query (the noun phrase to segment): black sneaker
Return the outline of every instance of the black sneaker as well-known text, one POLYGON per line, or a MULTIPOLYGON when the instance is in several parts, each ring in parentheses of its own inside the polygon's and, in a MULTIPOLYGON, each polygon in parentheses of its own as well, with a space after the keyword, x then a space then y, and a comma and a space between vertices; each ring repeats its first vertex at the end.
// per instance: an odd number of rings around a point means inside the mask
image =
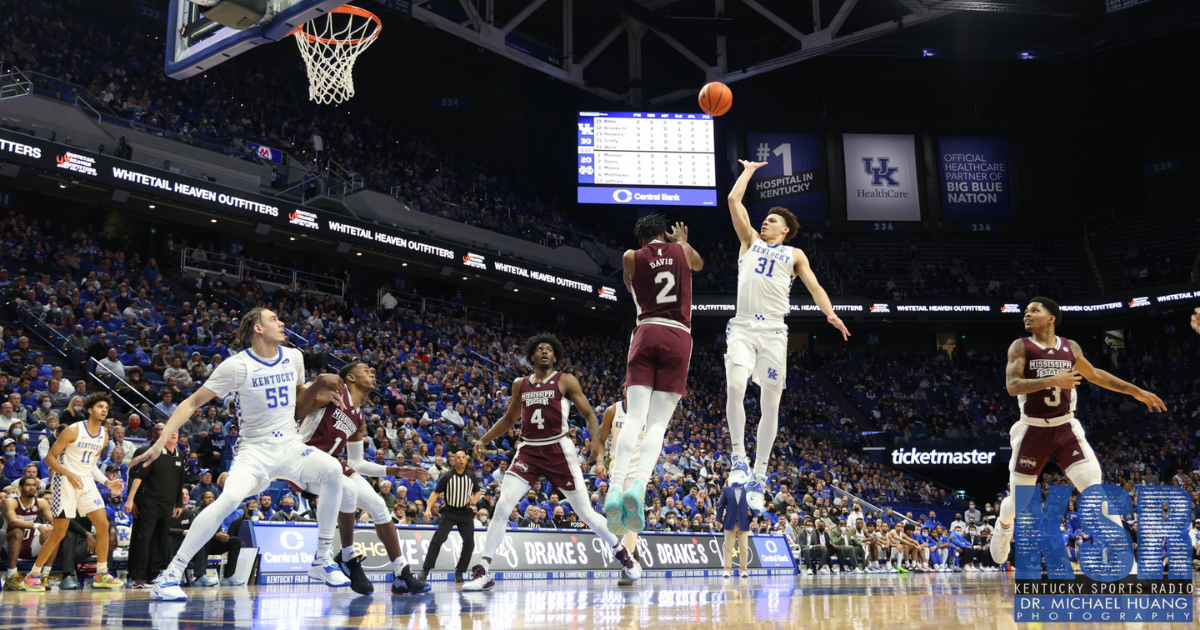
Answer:
MULTIPOLYGON (((407 565, 402 570, 400 579, 404 584, 406 588, 404 592, 413 594, 428 592, 432 587, 416 577, 407 565)), ((397 593, 394 583, 393 593, 397 593)))
POLYGON ((420 574, 418 580, 422 582, 429 582, 430 569, 423 569, 420 574))
POLYGON ((361 595, 366 595, 374 592, 373 586, 363 570, 361 563, 362 556, 357 555, 348 560, 343 560, 341 554, 335 554, 337 564, 351 581, 351 589, 355 592, 361 595))

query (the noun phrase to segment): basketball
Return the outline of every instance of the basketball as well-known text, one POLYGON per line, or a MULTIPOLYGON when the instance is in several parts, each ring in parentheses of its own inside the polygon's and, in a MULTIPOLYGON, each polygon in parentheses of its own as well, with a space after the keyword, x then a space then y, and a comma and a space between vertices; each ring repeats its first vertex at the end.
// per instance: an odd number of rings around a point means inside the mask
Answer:
POLYGON ((732 92, 725 84, 718 82, 711 82, 702 87, 699 93, 699 104, 701 109, 706 113, 715 116, 720 116, 728 112, 732 104, 732 92))

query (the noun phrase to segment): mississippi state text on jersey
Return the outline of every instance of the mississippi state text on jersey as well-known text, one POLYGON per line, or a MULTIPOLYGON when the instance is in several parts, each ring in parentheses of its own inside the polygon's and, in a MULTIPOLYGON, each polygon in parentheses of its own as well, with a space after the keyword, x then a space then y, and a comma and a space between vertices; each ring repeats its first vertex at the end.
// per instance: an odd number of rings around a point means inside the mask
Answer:
POLYGON ((652 322, 679 325, 689 330, 692 310, 692 299, 691 272, 683 246, 677 243, 668 243, 656 240, 636 251, 631 284, 637 308, 637 323, 652 322))
MULTIPOLYGON (((360 409, 354 406, 347 387, 343 386, 342 399, 347 411, 340 410, 335 404, 330 404, 309 414, 302 422, 299 431, 301 439, 307 444, 336 457, 340 455, 350 437, 358 432, 365 423, 365 418, 360 409)), ((344 461, 339 459, 346 477, 354 474, 354 470, 348 467, 344 461)))
MULTIPOLYGON (((1029 379, 1046 378, 1064 370, 1074 370, 1075 359, 1068 339, 1056 337, 1056 345, 1052 347, 1044 346, 1031 337, 1023 339, 1026 361, 1023 378, 1029 379)), ((1018 402, 1021 413, 1028 418, 1046 419, 1055 418, 1074 412, 1077 401, 1074 390, 1054 387, 1039 391, 1018 396, 1018 402)))
POLYGON ((783 243, 771 247, 760 238, 754 241, 746 252, 738 261, 738 277, 736 318, 752 318, 757 315, 770 320, 781 320, 788 314, 790 307, 789 295, 795 278, 794 271, 793 248, 783 243))
POLYGON ((562 373, 556 370, 544 382, 537 382, 534 374, 527 377, 521 387, 521 439, 527 443, 552 443, 567 434, 567 421, 571 403, 560 391, 559 383, 562 373))

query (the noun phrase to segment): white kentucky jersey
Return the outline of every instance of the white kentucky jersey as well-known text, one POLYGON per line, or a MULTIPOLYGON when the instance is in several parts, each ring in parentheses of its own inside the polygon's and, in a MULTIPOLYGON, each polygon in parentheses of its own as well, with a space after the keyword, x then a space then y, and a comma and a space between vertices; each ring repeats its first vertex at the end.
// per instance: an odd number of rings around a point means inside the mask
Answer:
POLYGON ((755 240, 743 256, 739 259, 736 318, 773 321, 781 321, 788 314, 790 307, 789 295, 794 278, 793 248, 783 243, 773 246, 768 245, 760 238, 755 240))
POLYGON ((81 421, 72 424, 78 429, 78 435, 74 441, 66 445, 59 457, 59 462, 68 470, 85 479, 85 485, 92 477, 92 469, 96 468, 101 454, 107 445, 108 437, 104 428, 99 426, 96 434, 92 434, 89 430, 86 421, 81 421))
POLYGON ((615 448, 620 433, 624 427, 627 416, 626 402, 623 400, 614 404, 616 409, 610 430, 609 441, 605 449, 612 452, 615 448))
POLYGON ((297 349, 279 346, 275 356, 267 358, 257 356, 249 348, 222 362, 203 385, 221 397, 233 392, 238 419, 240 440, 270 437, 298 436, 295 415, 297 386, 304 382, 303 354, 297 349))

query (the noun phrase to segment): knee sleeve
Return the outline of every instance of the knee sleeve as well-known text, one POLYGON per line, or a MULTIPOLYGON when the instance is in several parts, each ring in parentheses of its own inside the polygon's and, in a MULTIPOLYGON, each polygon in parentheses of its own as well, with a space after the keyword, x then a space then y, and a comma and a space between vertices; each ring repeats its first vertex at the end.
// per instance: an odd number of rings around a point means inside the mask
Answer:
POLYGON ((1015 518, 1016 511, 1015 498, 1016 486, 1021 485, 1036 485, 1037 477, 1018 473, 1010 473, 1009 494, 1002 500, 999 512, 998 524, 1007 524, 1011 526, 1015 518))
POLYGON ((762 388, 760 397, 761 411, 761 416, 757 434, 755 470, 756 474, 765 474, 777 435, 779 422, 779 409, 783 391, 782 387, 762 388))
POLYGON ((650 409, 652 395, 652 391, 650 387, 638 385, 626 387, 627 416, 625 426, 615 444, 610 470, 610 487, 617 488, 623 488, 629 472, 629 465, 634 453, 637 449, 637 437, 645 426, 650 409))
POLYGON ((372 492, 368 494, 357 493, 357 506, 367 512, 374 524, 390 523, 390 513, 384 500, 376 493, 372 492))
MULTIPOLYGON (((1102 472, 1099 467, 1093 464, 1081 464, 1078 468, 1073 467, 1068 471, 1068 476, 1079 492, 1081 493, 1089 487, 1103 482, 1102 476, 1102 472)), ((1109 514, 1108 503, 1104 502, 1102 505, 1102 514, 1116 525, 1123 527, 1122 521, 1119 515, 1109 514)))
POLYGON ((592 507, 586 492, 582 490, 565 491, 567 500, 581 520, 588 525, 593 532, 611 546, 615 546, 621 540, 608 530, 606 519, 595 511, 592 507))
POLYGON ((729 425, 732 449, 736 453, 744 453, 745 427, 746 422, 745 399, 750 372, 748 368, 735 365, 727 361, 726 367, 727 373, 727 399, 726 412, 729 425))
POLYGON ((659 454, 661 454, 666 431, 681 396, 675 393, 655 391, 651 397, 649 412, 646 423, 646 428, 641 448, 641 456, 635 478, 644 482, 648 481, 653 471, 659 454))
MULTIPOLYGON (((352 478, 342 476, 340 485, 342 489, 341 498, 339 509, 339 513, 354 513, 358 504, 360 498, 360 494, 352 478)), ((378 497, 373 491, 369 495, 378 497)))

